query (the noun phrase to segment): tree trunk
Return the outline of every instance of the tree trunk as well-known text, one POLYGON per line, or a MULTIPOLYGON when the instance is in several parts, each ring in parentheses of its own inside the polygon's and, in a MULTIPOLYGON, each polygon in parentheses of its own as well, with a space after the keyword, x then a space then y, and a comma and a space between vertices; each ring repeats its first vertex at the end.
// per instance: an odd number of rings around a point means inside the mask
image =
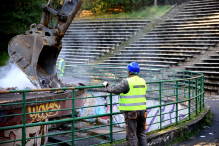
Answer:
POLYGON ((157 6, 157 0, 154 0, 154 6, 157 6))

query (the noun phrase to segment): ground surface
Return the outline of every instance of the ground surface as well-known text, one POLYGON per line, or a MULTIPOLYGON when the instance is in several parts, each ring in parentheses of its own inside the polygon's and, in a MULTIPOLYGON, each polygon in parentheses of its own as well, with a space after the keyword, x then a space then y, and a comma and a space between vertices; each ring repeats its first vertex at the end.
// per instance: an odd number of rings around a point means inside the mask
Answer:
POLYGON ((211 109, 211 112, 214 114, 212 120, 212 125, 210 126, 206 126, 205 129, 201 129, 198 135, 192 137, 188 140, 177 144, 172 145, 175 146, 219 146, 219 97, 215 96, 216 97, 207 97, 205 101, 206 105, 209 105, 211 109))

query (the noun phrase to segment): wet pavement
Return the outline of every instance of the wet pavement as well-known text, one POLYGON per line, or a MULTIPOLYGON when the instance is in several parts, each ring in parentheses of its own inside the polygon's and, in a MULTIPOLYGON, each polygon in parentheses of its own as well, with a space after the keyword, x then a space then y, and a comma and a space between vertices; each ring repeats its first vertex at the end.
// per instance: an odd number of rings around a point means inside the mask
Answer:
POLYGON ((188 140, 177 144, 172 145, 175 146, 219 146, 219 97, 215 96, 216 97, 207 97, 205 100, 205 104, 210 106, 211 110, 211 111, 213 114, 212 118, 212 122, 211 126, 205 126, 204 129, 200 129, 200 131, 198 134, 198 135, 192 137, 188 140))

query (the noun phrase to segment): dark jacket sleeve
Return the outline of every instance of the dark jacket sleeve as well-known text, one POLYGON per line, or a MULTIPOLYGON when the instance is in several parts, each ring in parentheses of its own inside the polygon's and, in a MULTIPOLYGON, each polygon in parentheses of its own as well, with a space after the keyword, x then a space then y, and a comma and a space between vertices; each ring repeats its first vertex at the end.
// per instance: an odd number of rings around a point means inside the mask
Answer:
POLYGON ((113 93, 119 95, 117 94, 124 93, 125 94, 129 92, 130 88, 129 89, 128 81, 125 79, 123 79, 120 83, 114 86, 110 85, 109 84, 106 88, 108 92, 113 93))

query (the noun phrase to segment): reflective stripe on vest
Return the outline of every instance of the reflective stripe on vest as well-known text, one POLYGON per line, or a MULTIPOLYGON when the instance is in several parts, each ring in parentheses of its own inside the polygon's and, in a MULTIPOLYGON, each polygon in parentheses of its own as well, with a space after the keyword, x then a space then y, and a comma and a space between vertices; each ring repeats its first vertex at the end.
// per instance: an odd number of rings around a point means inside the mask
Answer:
POLYGON ((146 95, 135 95, 133 96, 120 96, 120 98, 142 98, 142 97, 146 98, 146 95))
POLYGON ((121 106, 133 106, 142 105, 146 105, 146 102, 142 103, 137 103, 125 104, 118 104, 121 106))
POLYGON ((119 110, 126 111, 144 110, 146 109, 146 90, 147 88, 146 83, 144 79, 137 77, 139 76, 134 76, 132 77, 127 79, 129 86, 130 89, 128 93, 126 94, 121 93, 120 95, 119 102, 119 110))

